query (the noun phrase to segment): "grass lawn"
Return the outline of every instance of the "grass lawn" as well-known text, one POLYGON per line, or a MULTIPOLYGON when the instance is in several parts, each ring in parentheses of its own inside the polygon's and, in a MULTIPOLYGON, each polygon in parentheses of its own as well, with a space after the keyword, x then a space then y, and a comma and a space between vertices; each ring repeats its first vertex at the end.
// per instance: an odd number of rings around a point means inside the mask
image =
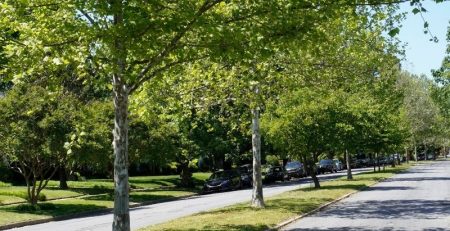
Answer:
MULTIPOLYGON (((57 188, 59 181, 50 181, 48 187, 41 192, 47 200, 54 199, 66 198, 61 200, 53 200, 39 203, 39 208, 34 208, 25 203, 20 204, 8 205, 6 204, 21 202, 25 202, 26 194, 26 186, 15 186, 5 183, 0 184, 0 226, 20 222, 53 217, 108 208, 113 208, 113 184, 112 180, 104 179, 96 179, 84 181, 68 181, 69 190, 61 190, 57 188), (76 196, 84 196, 80 198, 68 198, 76 196)), ((187 196, 195 194, 198 189, 185 189, 176 187, 179 182, 179 175, 171 175, 169 176, 152 176, 130 177, 130 185, 133 190, 130 194, 130 204, 156 201, 166 199, 174 199, 178 197, 187 196)), ((211 173, 194 173, 193 177, 197 186, 202 185, 205 179, 209 177, 211 173)))
POLYGON ((255 209, 249 206, 249 203, 243 203, 207 212, 197 214, 178 219, 162 224, 148 227, 140 231, 165 230, 176 230, 180 231, 195 230, 247 230, 251 231, 258 230, 265 230, 273 227, 285 220, 310 211, 327 202, 329 202, 346 194, 360 190, 381 180, 389 177, 403 170, 407 169, 410 165, 404 164, 395 168, 388 168, 383 172, 372 173, 372 172, 354 175, 354 180, 347 180, 343 178, 327 182, 321 182, 321 189, 305 188, 288 192, 272 197, 266 198, 266 209, 255 209))
MULTIPOLYGON (((40 193, 45 196, 46 200, 50 200, 71 197, 112 193, 114 188, 113 181, 109 179, 91 179, 93 180, 79 181, 68 181, 69 190, 59 190, 59 181, 49 181, 48 186, 40 193)), ((167 189, 176 188, 176 187, 180 180, 178 175, 169 175, 167 176, 148 176, 130 177, 129 181, 131 188, 138 191, 143 190, 163 188, 167 189)), ((1 182, 0 187, 0 206, 20 202, 26 202, 27 192, 27 188, 24 186, 12 186, 9 184, 1 182)), ((205 179, 209 177, 211 173, 194 173, 193 178, 197 186, 202 185, 205 179)), ((144 196, 141 201, 145 200, 144 196)), ((190 189, 188 193, 192 193, 190 189)))
MULTIPOLYGON (((101 195, 97 195, 81 198, 73 198, 40 203, 39 208, 35 209, 27 204, 0 206, 0 226, 15 223, 32 220, 55 217, 65 215, 102 209, 111 208, 113 207, 113 196, 110 194, 103 194, 101 195)), ((175 190, 148 190, 150 191, 131 192, 130 197, 130 204, 141 202, 146 202, 164 199, 170 199, 178 197, 191 195, 195 192, 175 190)))

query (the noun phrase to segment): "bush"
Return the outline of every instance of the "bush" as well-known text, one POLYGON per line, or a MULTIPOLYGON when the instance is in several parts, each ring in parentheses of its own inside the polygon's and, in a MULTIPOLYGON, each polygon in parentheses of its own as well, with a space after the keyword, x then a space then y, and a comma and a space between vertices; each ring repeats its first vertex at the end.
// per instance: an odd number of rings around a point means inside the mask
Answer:
POLYGON ((280 165, 278 157, 274 155, 267 155, 265 159, 266 159, 266 163, 273 166, 277 166, 280 165))

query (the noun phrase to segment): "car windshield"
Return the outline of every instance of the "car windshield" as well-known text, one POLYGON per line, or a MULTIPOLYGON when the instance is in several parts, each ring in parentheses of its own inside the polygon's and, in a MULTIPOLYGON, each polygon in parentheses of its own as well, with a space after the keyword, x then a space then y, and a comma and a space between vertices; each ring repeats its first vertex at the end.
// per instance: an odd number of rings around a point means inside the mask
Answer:
POLYGON ((301 167, 300 163, 298 162, 289 162, 287 163, 285 168, 288 169, 296 169, 301 167))
POLYGON ((321 164, 325 165, 327 164, 331 164, 334 163, 330 160, 321 160, 320 163, 321 164))
POLYGON ((216 172, 211 175, 209 179, 211 180, 220 179, 227 178, 231 176, 232 174, 232 172, 228 171, 219 171, 221 172, 216 172))

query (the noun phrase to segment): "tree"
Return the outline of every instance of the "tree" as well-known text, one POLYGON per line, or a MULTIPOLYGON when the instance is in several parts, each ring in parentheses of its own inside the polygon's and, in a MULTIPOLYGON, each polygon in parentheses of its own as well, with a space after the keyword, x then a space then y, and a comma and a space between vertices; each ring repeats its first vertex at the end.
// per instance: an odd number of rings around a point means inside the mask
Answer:
MULTIPOLYGON (((7 1, 2 5, 4 16, 0 20, 0 28, 9 28, 20 33, 19 39, 8 39, 7 53, 15 62, 10 62, 7 68, 15 82, 27 77, 32 73, 41 73, 56 66, 72 64, 76 67, 80 77, 88 81, 97 81, 110 86, 113 92, 115 117, 113 142, 114 146, 115 197, 113 230, 129 230, 128 193, 128 111, 129 95, 140 89, 143 83, 156 79, 175 66, 208 57, 218 61, 237 59, 248 63, 253 60, 254 55, 264 51, 274 38, 284 37, 288 38, 294 34, 307 34, 315 29, 318 22, 325 22, 330 18, 340 18, 345 4, 355 8, 354 1, 342 1, 343 4, 290 1, 258 1, 254 2, 240 1, 207 0, 199 2, 187 0, 174 3, 157 1, 149 2, 115 0, 100 2, 91 0, 63 3, 44 0, 7 1)), ((397 1, 375 1, 371 4, 389 4, 397 1)))
POLYGON ((432 87, 431 92, 433 100, 439 108, 440 114, 440 120, 438 125, 439 135, 438 141, 443 147, 443 151, 445 156, 447 155, 446 151, 446 147, 450 147, 450 142, 449 138, 450 134, 450 74, 450 25, 447 32, 447 43, 446 55, 443 60, 440 68, 436 70, 432 70, 433 75, 435 83, 432 87))
POLYGON ((434 143, 436 139, 436 129, 438 126, 439 109, 431 98, 430 85, 430 81, 423 77, 422 78, 406 73, 401 73, 399 81, 399 86, 404 90, 404 98, 402 107, 404 111, 403 118, 406 124, 410 138, 410 142, 413 146, 416 162, 418 158, 417 153, 417 146, 423 145, 425 149, 425 158, 427 158, 427 146, 434 143))
POLYGON ((72 122, 70 117, 67 117, 67 110, 73 111, 75 106, 73 99, 69 96, 58 97, 62 95, 48 93, 44 88, 37 86, 28 86, 24 84, 14 86, 0 101, 0 119, 3 125, 0 130, 0 136, 4 141, 0 147, 0 151, 12 168, 23 176, 27 185, 27 199, 32 205, 36 205, 40 194, 66 157, 64 148, 64 144, 71 129, 72 122), (60 113, 64 112, 64 116, 60 113))

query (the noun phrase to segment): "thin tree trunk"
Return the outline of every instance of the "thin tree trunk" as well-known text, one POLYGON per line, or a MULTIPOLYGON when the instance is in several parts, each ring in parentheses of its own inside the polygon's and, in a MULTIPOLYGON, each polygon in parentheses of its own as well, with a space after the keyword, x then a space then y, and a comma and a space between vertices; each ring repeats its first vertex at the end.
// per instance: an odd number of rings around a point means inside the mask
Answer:
POLYGON ((59 188, 62 189, 68 189, 67 178, 67 172, 66 168, 64 164, 61 164, 58 171, 59 175, 59 188))
MULTIPOLYGON (((252 111, 253 118, 252 119, 252 141, 253 163, 253 186, 251 206, 255 207, 260 208, 266 207, 265 206, 263 195, 262 181, 261 166, 261 139, 260 135, 259 116, 259 108, 253 108, 252 111)), ((259 88, 254 91, 258 94, 259 92, 259 88)))
POLYGON ((192 177, 192 173, 190 171, 189 166, 189 162, 186 162, 181 164, 181 175, 180 173, 181 179, 181 186, 184 187, 192 187, 193 185, 192 177))
POLYGON ((408 164, 409 162, 409 157, 408 148, 405 147, 406 163, 408 164))
POLYGON ((425 161, 429 160, 428 159, 428 154, 427 156, 428 149, 425 143, 424 146, 424 150, 425 148, 424 152, 425 156, 425 161))
POLYGON ((310 161, 312 162, 308 163, 310 171, 310 174, 312 179, 314 183, 314 187, 316 188, 320 188, 320 183, 318 178, 316 174, 317 169, 316 168, 314 162, 315 161, 310 161))
POLYGON ((378 172, 382 171, 381 170, 379 159, 379 155, 378 152, 376 153, 377 159, 378 172))
POLYGON ((352 174, 350 160, 350 155, 348 151, 349 150, 345 150, 346 163, 347 167, 347 179, 349 180, 353 179, 352 174))
POLYGON ((415 145, 414 144, 414 149, 415 161, 418 162, 417 150, 417 146, 415 145))
POLYGON ((391 167, 393 167, 393 169, 396 165, 395 160, 396 162, 394 155, 395 154, 391 154, 391 156, 390 156, 392 159, 391 163, 391 167))

